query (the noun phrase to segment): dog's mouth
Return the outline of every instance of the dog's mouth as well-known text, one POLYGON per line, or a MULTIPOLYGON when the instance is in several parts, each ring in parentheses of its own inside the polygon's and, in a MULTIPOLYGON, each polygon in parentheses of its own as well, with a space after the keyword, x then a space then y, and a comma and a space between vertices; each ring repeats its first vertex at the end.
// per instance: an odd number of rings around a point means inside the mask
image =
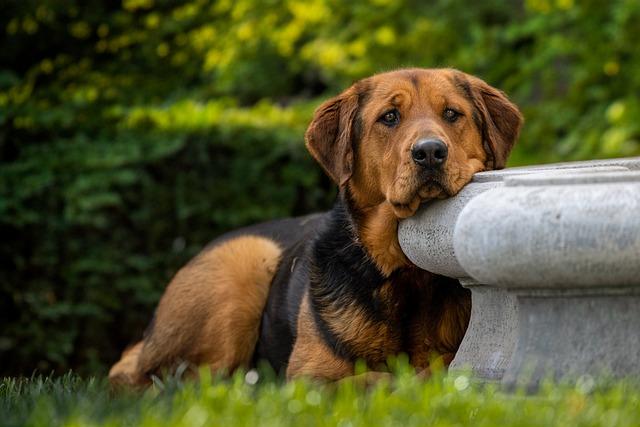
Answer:
POLYGON ((416 192, 424 200, 436 198, 443 198, 450 197, 452 194, 447 184, 447 180, 443 177, 441 173, 429 173, 425 171, 418 178, 418 188, 416 192))
POLYGON ((408 192, 407 190, 402 197, 392 198, 388 199, 392 206, 395 214, 399 219, 407 218, 415 214, 421 204, 427 201, 437 199, 444 199, 450 197, 452 193, 442 178, 433 174, 425 174, 419 178, 408 192))

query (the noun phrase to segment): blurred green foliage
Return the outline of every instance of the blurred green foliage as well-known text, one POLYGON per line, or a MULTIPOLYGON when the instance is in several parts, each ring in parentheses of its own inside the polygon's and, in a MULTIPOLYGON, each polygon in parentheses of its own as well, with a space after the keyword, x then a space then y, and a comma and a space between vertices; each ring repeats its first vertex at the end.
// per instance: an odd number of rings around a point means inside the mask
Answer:
POLYGON ((209 372, 202 372, 198 381, 183 382, 172 377, 156 383, 144 392, 121 390, 116 394, 108 386, 106 379, 85 379, 69 374, 55 378, 41 376, 0 379, 0 417, 3 427, 160 427, 245 426, 368 427, 387 426, 420 427, 428 426, 447 427, 473 426, 484 427, 637 427, 640 401, 640 383, 632 380, 615 381, 583 375, 575 381, 558 382, 546 380, 535 393, 519 388, 508 394, 497 384, 480 384, 464 374, 449 376, 438 370, 428 381, 418 378, 404 359, 394 371, 395 375, 392 382, 380 381, 367 388, 348 380, 329 385, 297 379, 285 383, 273 380, 273 373, 256 371, 248 376, 238 371, 230 378, 212 377, 209 372))
POLYGON ((161 292, 177 268, 217 233, 266 218, 299 214, 329 206, 333 188, 305 152, 301 139, 315 104, 361 77, 399 66, 452 66, 477 75, 507 92, 522 108, 528 120, 511 164, 640 154, 640 54, 640 4, 635 0, 594 1, 548 0, 466 2, 462 0, 409 1, 267 0, 174 1, 160 0, 3 0, 0 17, 0 333, 0 375, 75 368, 84 373, 101 372, 127 343, 139 337, 161 292))

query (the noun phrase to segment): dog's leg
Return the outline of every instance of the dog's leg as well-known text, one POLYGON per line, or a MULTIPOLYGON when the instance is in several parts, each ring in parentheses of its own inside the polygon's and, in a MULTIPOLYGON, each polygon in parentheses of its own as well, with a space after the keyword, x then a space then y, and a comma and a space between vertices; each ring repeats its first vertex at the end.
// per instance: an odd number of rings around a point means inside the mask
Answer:
POLYGON ((174 369, 180 364, 185 362, 192 366, 209 365, 212 370, 230 372, 239 367, 250 363, 258 337, 260 321, 271 283, 281 256, 281 250, 275 242, 264 237, 252 236, 241 236, 220 244, 201 254, 177 273, 167 288, 158 306, 155 319, 139 351, 139 360, 135 376, 145 378, 152 374, 174 369))
POLYGON ((307 377, 312 379, 334 381, 353 375, 354 367, 352 363, 337 356, 321 337, 313 319, 309 304, 308 296, 306 294, 301 303, 297 324, 297 337, 289 360, 286 374, 288 379, 300 377, 307 377))
POLYGON ((149 380, 142 375, 141 374, 138 369, 138 364, 143 345, 143 341, 141 341, 123 351, 121 358, 109 371, 109 380, 112 385, 117 386, 138 386, 146 384, 149 380))

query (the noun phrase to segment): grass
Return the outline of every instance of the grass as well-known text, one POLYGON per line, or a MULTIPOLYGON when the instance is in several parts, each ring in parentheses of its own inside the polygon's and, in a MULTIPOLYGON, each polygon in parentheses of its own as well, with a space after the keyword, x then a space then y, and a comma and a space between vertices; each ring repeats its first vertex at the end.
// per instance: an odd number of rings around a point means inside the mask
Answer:
POLYGON ((505 393, 496 386, 477 384, 466 375, 448 376, 437 374, 428 381, 419 380, 405 368, 399 369, 392 384, 381 382, 366 390, 350 382, 326 387, 301 380, 285 383, 265 374, 257 378, 254 370, 248 375, 239 373, 226 380, 215 379, 203 372, 199 382, 182 382, 174 380, 156 384, 143 393, 123 392, 113 393, 104 379, 83 379, 73 374, 56 378, 37 376, 27 379, 6 378, 0 381, 0 426, 193 426, 333 426, 348 427, 381 425, 390 426, 546 426, 638 426, 640 422, 640 385, 629 382, 616 382, 594 388, 592 379, 584 378, 573 384, 544 383, 535 395, 522 392, 505 393))

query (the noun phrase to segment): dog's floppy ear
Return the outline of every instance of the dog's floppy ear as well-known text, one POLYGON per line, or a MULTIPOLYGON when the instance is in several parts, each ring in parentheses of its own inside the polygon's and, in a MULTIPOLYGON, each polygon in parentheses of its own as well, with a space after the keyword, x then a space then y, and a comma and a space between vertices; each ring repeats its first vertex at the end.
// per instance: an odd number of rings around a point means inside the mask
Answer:
POLYGON ((503 92, 495 88, 478 78, 469 76, 473 98, 474 105, 480 115, 480 124, 484 145, 488 155, 487 169, 500 169, 504 168, 509 154, 518 137, 523 121, 523 117, 515 104, 511 102, 503 92))
POLYGON ((353 159, 354 155, 352 143, 353 135, 353 123, 356 117, 358 109, 358 94, 353 86, 341 94, 325 102, 315 110, 313 119, 305 134, 306 145, 308 150, 323 168, 330 178, 341 187, 349 180, 353 171, 353 159))

